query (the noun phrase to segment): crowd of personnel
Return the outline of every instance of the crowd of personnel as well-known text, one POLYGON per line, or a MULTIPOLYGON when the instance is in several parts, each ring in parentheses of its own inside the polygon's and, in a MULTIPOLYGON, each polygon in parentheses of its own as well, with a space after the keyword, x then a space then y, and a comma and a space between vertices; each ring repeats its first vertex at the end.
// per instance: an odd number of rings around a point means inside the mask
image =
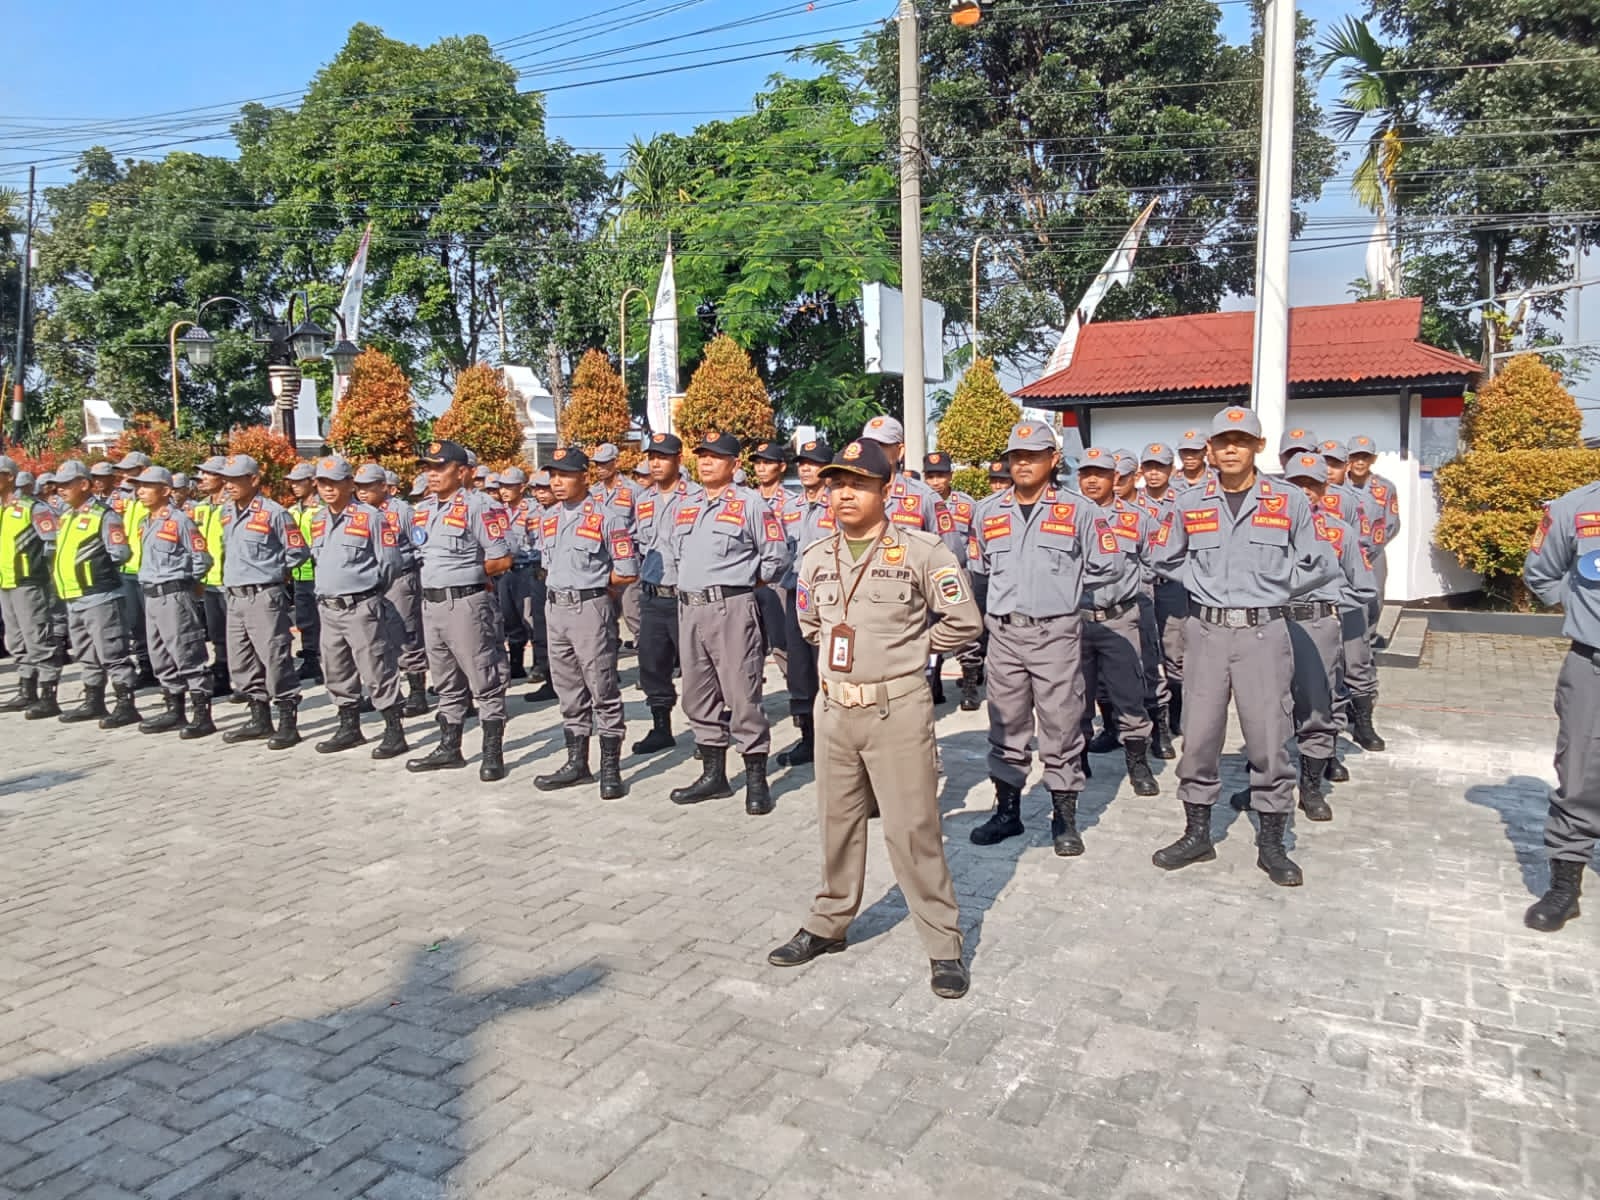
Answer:
MULTIPOLYGON (((770 961, 791 966, 840 949, 862 897, 866 820, 877 816, 941 995, 963 995, 968 984, 936 803, 935 713, 945 700, 943 661, 957 660, 961 708, 988 707, 993 813, 969 835, 982 846, 1022 835, 1021 799, 1035 753, 1042 765, 1056 855, 1084 853, 1075 806, 1097 755, 1120 751, 1134 792, 1159 794, 1150 758, 1174 759, 1184 832, 1152 857, 1168 871, 1215 858, 1211 827, 1230 700, 1243 731, 1250 783, 1229 802, 1257 814, 1258 866, 1279 886, 1303 882, 1283 843, 1291 811, 1328 822, 1330 785, 1350 778, 1336 748, 1341 730, 1366 751, 1381 751, 1373 647, 1388 548, 1400 528, 1396 487, 1373 471, 1377 448, 1368 436, 1333 442, 1296 427, 1282 435, 1274 474, 1256 466, 1266 448, 1255 413, 1233 406, 1168 443, 1084 449, 1069 489, 1057 435, 1047 424, 1018 423, 981 499, 953 489, 953 463, 939 451, 907 471, 900 422, 880 415, 838 452, 818 438, 795 448, 798 488, 787 488, 788 447, 711 430, 689 448, 673 433, 649 434, 633 479, 622 476, 616 446, 560 447, 540 471, 489 470, 454 441, 427 444, 407 496, 394 472, 331 455, 295 466, 288 508, 263 494, 261 465, 245 454, 208 458, 190 481, 133 453, 117 463, 70 461, 36 480, 0 456, 0 601, 18 685, 0 711, 196 739, 214 734, 213 697, 232 695, 248 713, 222 740, 295 747, 303 685, 320 681, 338 711, 321 753, 363 746, 362 712, 381 715, 378 760, 408 753, 406 722, 437 705, 438 743, 404 765, 413 773, 465 767, 463 727, 477 716, 481 780, 503 780, 507 685, 521 676, 541 685, 525 699, 559 705, 566 761, 533 781, 541 791, 596 784, 603 800, 625 795, 619 654, 632 647, 652 725, 631 753, 650 757, 678 745, 674 714, 689 726, 700 774, 669 794, 681 806, 734 795, 728 752, 740 755, 746 813, 770 814, 771 726, 762 704, 767 657, 781 670, 798 739, 772 760, 788 769, 814 762, 822 811, 823 883, 807 923, 770 961), (65 709, 58 682, 68 657, 81 664, 81 695, 65 709), (157 685, 163 711, 143 716, 135 693, 157 685)), ((1593 848, 1588 809, 1566 842, 1593 848)), ((1579 535, 1600 538, 1600 514, 1579 513, 1579 535)), ((1580 768, 1593 806, 1595 761, 1580 768)), ((1581 691, 1592 726, 1600 701, 1581 691)), ((1557 589, 1571 564, 1550 563, 1557 589)))

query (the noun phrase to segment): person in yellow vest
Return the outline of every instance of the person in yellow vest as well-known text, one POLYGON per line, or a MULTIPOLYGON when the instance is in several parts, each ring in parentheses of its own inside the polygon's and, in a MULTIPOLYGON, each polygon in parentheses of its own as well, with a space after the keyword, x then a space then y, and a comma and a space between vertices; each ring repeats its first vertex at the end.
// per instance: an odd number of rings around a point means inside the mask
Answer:
POLYGON ((0 610, 3 614, 6 646, 18 663, 18 693, 0 706, 0 712, 23 712, 29 720, 58 715, 57 690, 60 671, 56 661, 51 619, 50 559, 56 538, 57 520, 51 508, 15 487, 20 474, 13 459, 0 454, 0 610))
POLYGON ((122 567, 122 605, 131 645, 138 668, 136 688, 156 685, 156 681, 150 659, 145 629, 144 601, 138 578, 141 561, 141 530, 148 511, 135 492, 130 479, 151 465, 150 457, 140 452, 131 452, 115 464, 114 488, 110 501, 111 508, 121 517, 131 554, 122 567))
POLYGON ((83 665, 84 697, 80 707, 61 715, 62 722, 72 723, 98 720, 103 730, 136 724, 142 719, 133 702, 137 671, 122 610, 121 567, 132 554, 121 516, 91 492, 90 474, 81 461, 71 459, 57 469, 56 478, 68 507, 60 522, 52 573, 57 594, 65 603, 73 655, 83 665), (115 689, 116 707, 108 713, 104 700, 108 676, 115 689))
POLYGON ((226 595, 222 585, 224 544, 223 508, 225 501, 221 472, 226 462, 222 455, 207 458, 196 470, 196 498, 191 511, 191 517, 204 538, 211 564, 203 578, 206 639, 212 646, 213 697, 228 696, 232 689, 228 665, 226 632, 227 624, 226 595))
MULTIPOLYGON (((300 634, 300 662, 297 672, 301 680, 313 683, 323 682, 320 654, 321 620, 316 597, 314 560, 308 558, 293 570, 294 622, 300 634)), ((316 489, 315 469, 312 463, 300 462, 285 476, 296 499, 286 509, 309 545, 311 525, 321 505, 316 489)))

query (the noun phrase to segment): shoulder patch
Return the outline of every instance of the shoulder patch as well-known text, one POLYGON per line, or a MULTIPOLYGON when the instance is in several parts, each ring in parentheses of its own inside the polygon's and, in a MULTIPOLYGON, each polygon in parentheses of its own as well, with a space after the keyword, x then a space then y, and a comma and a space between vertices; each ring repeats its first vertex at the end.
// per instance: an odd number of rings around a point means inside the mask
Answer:
POLYGON ((929 577, 943 601, 949 604, 958 604, 966 601, 969 597, 961 569, 956 566, 942 566, 933 569, 929 577))

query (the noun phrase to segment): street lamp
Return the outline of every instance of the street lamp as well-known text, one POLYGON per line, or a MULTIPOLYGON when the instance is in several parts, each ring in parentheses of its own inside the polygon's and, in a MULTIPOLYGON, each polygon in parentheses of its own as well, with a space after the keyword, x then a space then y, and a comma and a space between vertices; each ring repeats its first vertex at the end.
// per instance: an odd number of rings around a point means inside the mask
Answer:
POLYGON ((216 339, 202 327, 190 323, 190 328, 177 339, 177 344, 191 364, 197 367, 209 366, 214 360, 216 339))

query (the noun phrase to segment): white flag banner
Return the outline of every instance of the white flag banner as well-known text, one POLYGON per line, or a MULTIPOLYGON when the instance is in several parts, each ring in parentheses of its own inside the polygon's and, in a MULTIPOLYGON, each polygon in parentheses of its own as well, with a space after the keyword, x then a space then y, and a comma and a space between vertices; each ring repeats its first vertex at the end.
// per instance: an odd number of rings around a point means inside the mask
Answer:
POLYGON ((1365 257, 1365 274, 1369 286, 1375 294, 1381 297, 1396 297, 1400 292, 1396 258, 1385 213, 1380 207, 1375 225, 1369 239, 1365 257))
POLYGON ((1069 319, 1065 329, 1045 368, 1044 375, 1048 376, 1066 368, 1071 363, 1081 327, 1091 320, 1098 306, 1113 285, 1128 285, 1133 278, 1134 264, 1143 233, 1156 202, 1152 200, 1139 215, 1087 290, 1069 319))
POLYGON ((651 317, 647 370, 647 418, 651 432, 671 433, 671 400, 678 389, 679 360, 677 304, 671 244, 669 243, 651 317))
MULTIPOLYGON (((359 324, 364 284, 372 227, 369 223, 345 276, 343 290, 337 309, 344 322, 344 331, 350 342, 359 344, 359 324)), ((349 387, 348 377, 335 376, 333 403, 335 409, 349 387)), ((341 333, 336 328, 332 332, 336 339, 341 333)))

